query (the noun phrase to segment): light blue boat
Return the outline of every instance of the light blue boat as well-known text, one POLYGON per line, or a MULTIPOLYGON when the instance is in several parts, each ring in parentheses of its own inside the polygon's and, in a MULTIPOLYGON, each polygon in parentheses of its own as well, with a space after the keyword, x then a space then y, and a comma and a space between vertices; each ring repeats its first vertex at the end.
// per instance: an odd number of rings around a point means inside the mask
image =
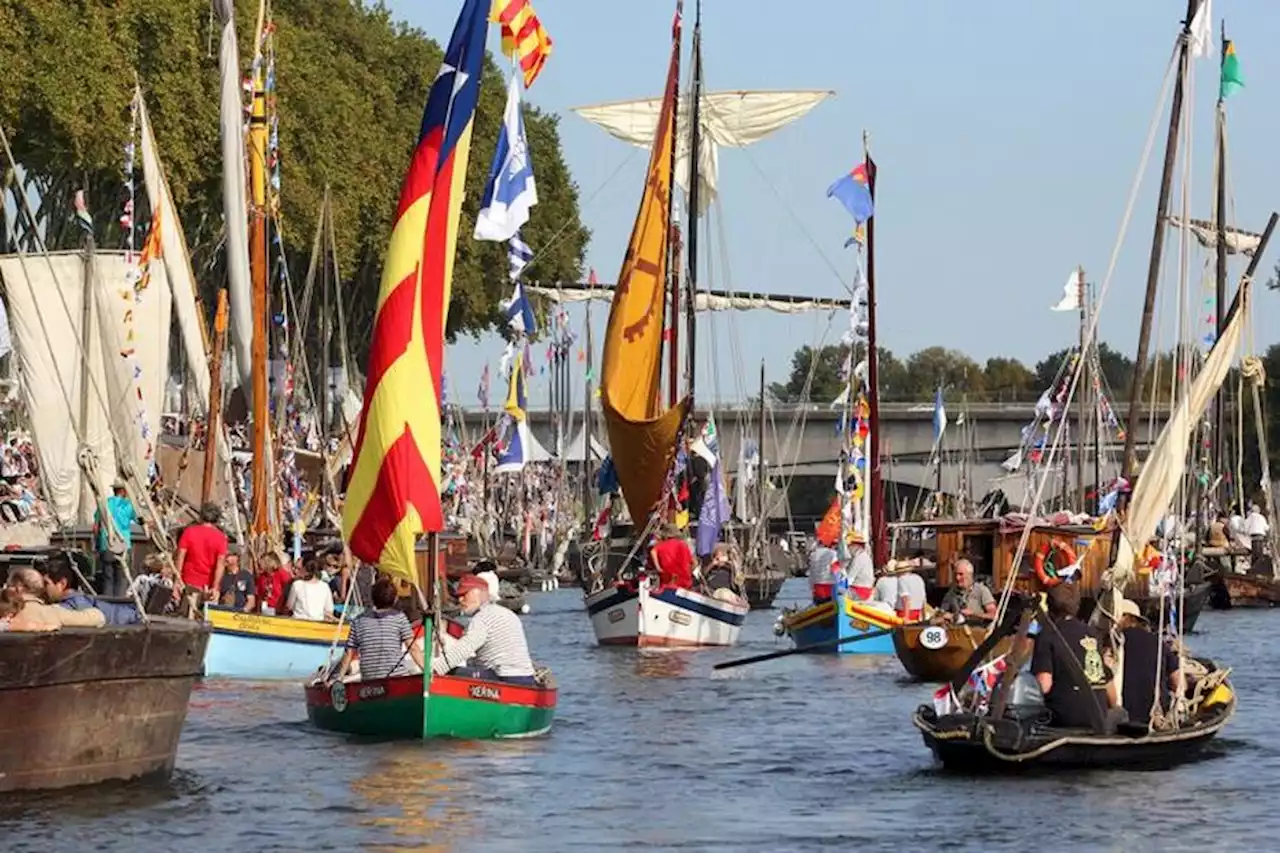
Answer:
MULTIPOLYGON (((797 648, 873 633, 901 625, 901 620, 895 613, 865 604, 837 591, 832 600, 783 614, 779 621, 779 631, 790 636, 797 648)), ((844 643, 818 650, 823 653, 844 654, 870 654, 893 655, 895 651, 892 634, 886 633, 861 641, 844 643)))
POLYGON ((219 606, 206 606, 205 617, 213 628, 205 658, 205 677, 222 677, 266 680, 304 678, 326 664, 335 641, 345 642, 349 629, 348 625, 297 619, 283 616, 250 614, 219 606))

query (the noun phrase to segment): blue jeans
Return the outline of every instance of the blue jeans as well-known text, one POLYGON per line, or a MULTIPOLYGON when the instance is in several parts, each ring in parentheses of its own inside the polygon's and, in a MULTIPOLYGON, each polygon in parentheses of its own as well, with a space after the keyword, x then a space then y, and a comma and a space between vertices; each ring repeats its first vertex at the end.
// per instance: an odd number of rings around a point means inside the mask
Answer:
POLYGON ((99 551, 97 555, 98 559, 99 583, 101 587, 101 594, 110 597, 125 597, 128 593, 128 583, 124 568, 124 560, 128 560, 128 551, 123 555, 117 555, 109 551, 99 551))

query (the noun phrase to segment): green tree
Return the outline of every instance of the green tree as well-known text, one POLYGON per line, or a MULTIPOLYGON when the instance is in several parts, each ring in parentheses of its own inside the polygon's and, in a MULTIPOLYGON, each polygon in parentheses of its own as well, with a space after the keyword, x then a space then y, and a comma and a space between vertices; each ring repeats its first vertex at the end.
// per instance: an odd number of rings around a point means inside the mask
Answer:
POLYGON ((771 383, 769 392, 777 401, 790 403, 811 401, 828 402, 836 398, 844 389, 844 382, 841 378, 843 367, 849 351, 847 345, 839 344, 816 348, 806 345, 796 350, 792 357, 792 370, 786 383, 771 383))
POLYGON ((910 393, 918 400, 932 399, 938 387, 961 389, 966 391, 970 400, 986 400, 985 377, 982 368, 972 359, 957 351, 934 345, 910 355, 906 363, 910 393))
MULTIPOLYGON (((101 247, 121 246, 122 167, 135 74, 144 91, 160 151, 206 297, 223 282, 218 97, 218 30, 207 0, 120 0, 110 3, 66 3, 59 0, 0 0, 0 55, 7 57, 0 81, 0 124, 10 136, 23 178, 40 201, 48 242, 54 248, 74 245, 78 237, 69 209, 75 189, 85 189, 101 247)), ((394 22, 385 6, 349 0, 274 0, 281 160, 281 234, 294 281, 301 282, 325 185, 330 185, 337 230, 336 241, 351 326, 350 339, 367 348, 382 262, 405 169, 418 134, 427 92, 442 59, 441 47, 418 30, 394 22)), ((498 323, 498 302, 507 296, 505 246, 470 239, 503 110, 506 89, 497 65, 487 57, 468 167, 448 327, 449 336, 492 328, 498 323)), ((561 153, 556 117, 526 106, 525 123, 541 197, 522 235, 539 255, 526 273, 532 281, 577 280, 589 234, 579 220, 578 194, 561 153)), ((246 70, 253 40, 255 4, 238 3, 237 24, 242 63, 246 70)), ((146 223, 148 213, 140 206, 138 220, 146 223)))
POLYGON ((983 369, 984 381, 989 399, 1004 402, 1035 400, 1039 393, 1036 389, 1036 375, 1017 359, 1002 357, 989 358, 983 369))

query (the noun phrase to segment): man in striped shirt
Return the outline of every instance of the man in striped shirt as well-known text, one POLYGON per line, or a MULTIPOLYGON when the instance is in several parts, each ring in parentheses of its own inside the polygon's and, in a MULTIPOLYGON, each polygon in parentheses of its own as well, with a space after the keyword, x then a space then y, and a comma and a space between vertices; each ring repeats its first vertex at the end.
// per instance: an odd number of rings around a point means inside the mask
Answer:
POLYGON ((491 601, 488 585, 484 579, 474 575, 467 575, 459 580, 458 597, 463 613, 472 617, 462 638, 446 645, 443 656, 432 661, 435 674, 449 674, 528 685, 537 684, 522 624, 513 612, 491 601))

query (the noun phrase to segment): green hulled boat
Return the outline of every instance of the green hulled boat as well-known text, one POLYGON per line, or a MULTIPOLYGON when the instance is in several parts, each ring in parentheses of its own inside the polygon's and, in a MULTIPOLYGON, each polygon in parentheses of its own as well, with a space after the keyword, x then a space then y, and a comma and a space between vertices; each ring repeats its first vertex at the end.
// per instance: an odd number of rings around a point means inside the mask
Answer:
POLYGON ((549 731, 552 725, 558 694, 553 682, 543 686, 528 686, 456 676, 429 675, 427 695, 424 700, 424 678, 420 674, 376 680, 310 684, 305 688, 309 721, 321 729, 349 734, 389 738, 445 738, 480 739, 536 737, 549 731))

